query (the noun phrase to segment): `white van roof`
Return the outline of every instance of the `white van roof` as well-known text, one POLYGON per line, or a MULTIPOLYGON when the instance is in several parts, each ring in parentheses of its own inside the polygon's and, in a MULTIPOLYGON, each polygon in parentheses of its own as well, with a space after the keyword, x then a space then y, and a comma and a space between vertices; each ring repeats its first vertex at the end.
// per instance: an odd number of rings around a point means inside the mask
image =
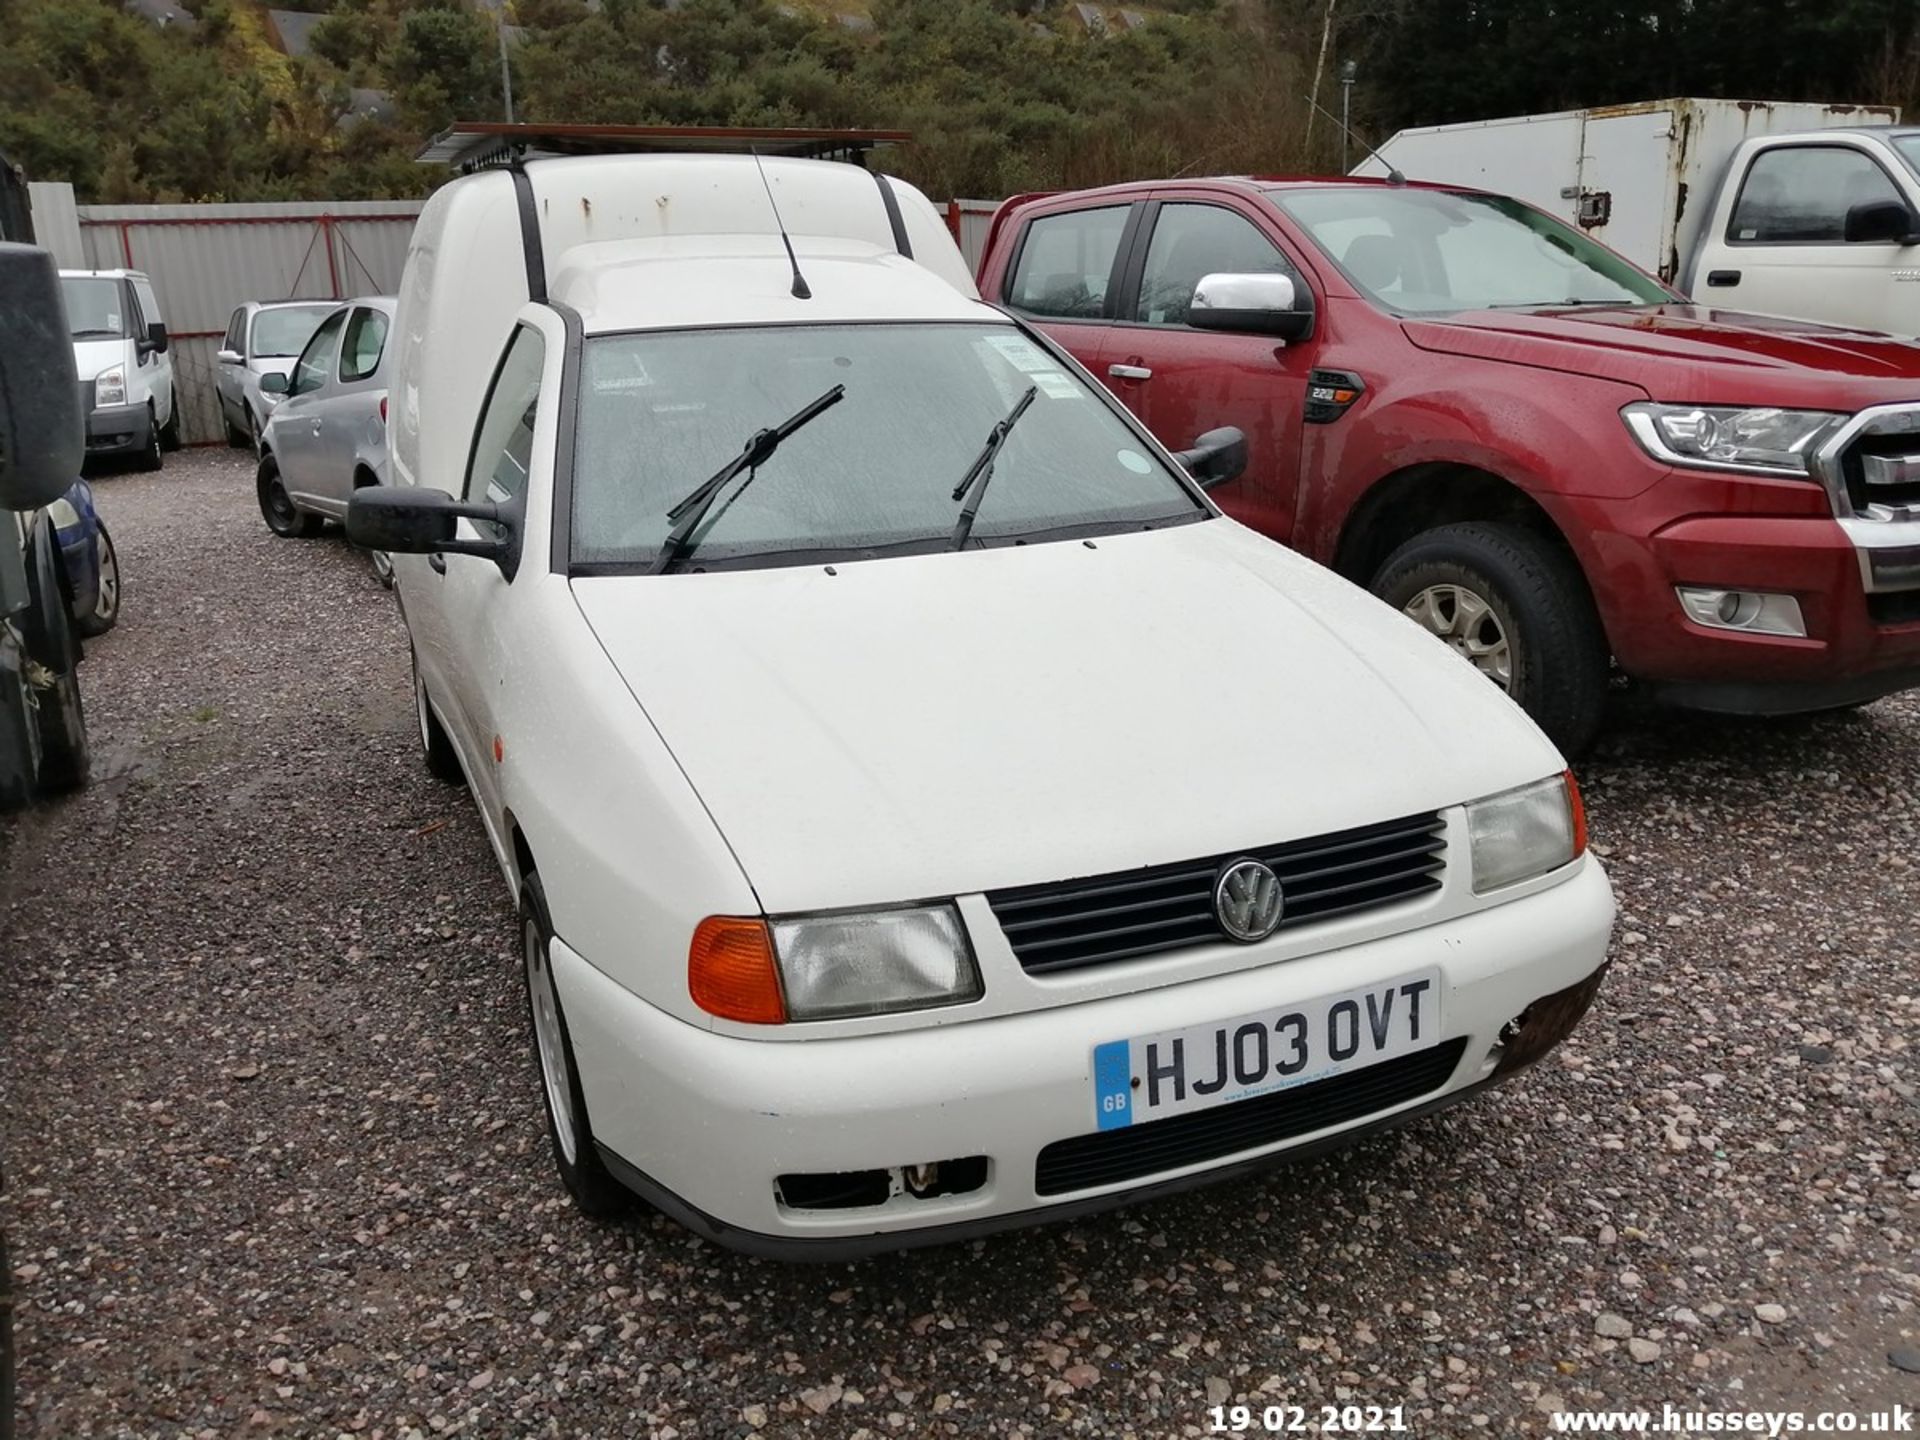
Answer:
POLYGON ((552 299, 578 311, 588 331, 752 323, 994 317, 980 302, 969 268, 936 207, 914 186, 849 164, 791 157, 726 154, 614 154, 545 159, 478 171, 450 182, 430 197, 415 226, 399 298, 394 382, 406 400, 389 424, 395 479, 455 489, 487 386, 519 313, 530 298, 552 299), (781 237, 782 222, 815 294, 795 299, 781 237))

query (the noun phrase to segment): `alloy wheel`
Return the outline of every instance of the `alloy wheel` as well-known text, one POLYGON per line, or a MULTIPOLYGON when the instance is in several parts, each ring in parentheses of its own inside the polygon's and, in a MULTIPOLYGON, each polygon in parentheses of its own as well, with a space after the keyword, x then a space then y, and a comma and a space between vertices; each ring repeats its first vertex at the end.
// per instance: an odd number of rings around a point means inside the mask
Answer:
POLYGON ((98 575, 94 615, 99 622, 110 622, 116 617, 120 601, 120 579, 115 548, 110 534, 103 527, 100 532, 98 575))
POLYGON ((1454 584, 1437 584, 1420 591, 1405 604, 1403 612, 1453 648, 1505 691, 1512 686, 1512 647, 1499 616, 1488 599, 1473 590, 1454 584))
POLYGON ((526 970, 537 1056, 557 1144, 564 1160, 571 1166, 578 1160, 578 1132, 573 1107, 573 1077, 568 1063, 547 948, 538 926, 530 916, 523 926, 526 970))

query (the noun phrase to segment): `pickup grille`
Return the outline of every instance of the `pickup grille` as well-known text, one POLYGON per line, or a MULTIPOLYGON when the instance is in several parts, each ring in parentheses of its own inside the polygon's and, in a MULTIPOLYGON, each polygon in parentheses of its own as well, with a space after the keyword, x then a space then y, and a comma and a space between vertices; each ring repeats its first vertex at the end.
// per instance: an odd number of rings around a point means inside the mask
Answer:
POLYGON ((1456 1069, 1467 1042, 1461 1036, 1431 1048, 1320 1081, 1186 1115, 1054 1142, 1041 1150, 1036 1167, 1036 1194, 1053 1195, 1105 1186, 1268 1146, 1297 1136, 1354 1122, 1440 1090, 1456 1069))
POLYGON ((1895 509, 1920 506, 1920 434, 1865 435, 1843 456, 1842 467, 1850 501, 1855 512, 1864 515, 1874 505, 1895 509))
POLYGON ((1070 881, 989 892, 986 898, 1023 969, 1030 974, 1048 974, 1227 939, 1213 911, 1213 886, 1223 862, 1248 855, 1269 864, 1281 880, 1285 899, 1282 930, 1402 902, 1439 888, 1445 861, 1444 826, 1435 811, 1306 840, 1070 881))

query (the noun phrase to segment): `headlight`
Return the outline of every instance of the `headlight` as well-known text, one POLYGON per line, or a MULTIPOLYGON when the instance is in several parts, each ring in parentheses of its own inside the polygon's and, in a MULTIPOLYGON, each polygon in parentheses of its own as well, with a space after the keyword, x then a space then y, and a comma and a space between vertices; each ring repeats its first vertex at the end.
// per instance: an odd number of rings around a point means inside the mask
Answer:
POLYGON ((100 373, 95 380, 95 404, 102 407, 125 404, 126 398, 124 368, 115 366, 100 373))
POLYGON ((1479 895, 1538 876, 1571 862, 1585 851, 1587 839, 1583 804, 1571 772, 1470 803, 1467 807, 1474 890, 1479 895))
POLYGON ((694 1002, 709 1013, 749 1023, 774 1023, 902 1012, 975 1000, 983 993, 978 970, 957 912, 950 904, 870 912, 782 918, 770 922, 749 918, 709 917, 696 930, 689 958, 689 988, 694 1002))
POLYGON ((1735 408, 1639 403, 1623 408, 1622 417, 1644 450, 1670 464, 1695 468, 1728 469, 1803 477, 1809 474, 1809 454, 1847 417, 1835 413, 1769 408, 1735 408))

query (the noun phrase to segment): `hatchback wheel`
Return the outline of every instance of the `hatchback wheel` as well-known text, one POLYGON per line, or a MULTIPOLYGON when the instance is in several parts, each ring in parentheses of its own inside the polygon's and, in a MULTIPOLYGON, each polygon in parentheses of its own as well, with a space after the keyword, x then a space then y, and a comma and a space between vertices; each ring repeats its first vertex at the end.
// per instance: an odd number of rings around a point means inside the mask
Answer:
POLYGON ((1393 553, 1373 579, 1372 591, 1441 639, 1520 704, 1567 755, 1579 755, 1591 745, 1603 718, 1610 654, 1589 593, 1575 561, 1554 541, 1519 526, 1475 523, 1441 527, 1414 538, 1393 553))
POLYGON ((91 611, 78 620, 78 628, 85 637, 97 637, 112 629, 117 622, 121 600, 121 582, 116 550, 107 527, 103 522, 98 525, 97 547, 98 557, 98 581, 91 611))
POLYGON ((270 453, 261 458, 257 473, 257 495, 261 512, 269 528, 281 538, 311 538, 319 534, 324 523, 321 517, 300 511, 292 502, 281 479, 276 459, 270 453))
POLYGON ((538 875, 529 874, 523 878, 520 913, 525 977, 535 1052, 556 1168, 579 1210, 594 1218, 610 1218, 630 1209, 634 1197, 607 1172, 594 1143, 574 1054, 551 968, 552 927, 538 875))

